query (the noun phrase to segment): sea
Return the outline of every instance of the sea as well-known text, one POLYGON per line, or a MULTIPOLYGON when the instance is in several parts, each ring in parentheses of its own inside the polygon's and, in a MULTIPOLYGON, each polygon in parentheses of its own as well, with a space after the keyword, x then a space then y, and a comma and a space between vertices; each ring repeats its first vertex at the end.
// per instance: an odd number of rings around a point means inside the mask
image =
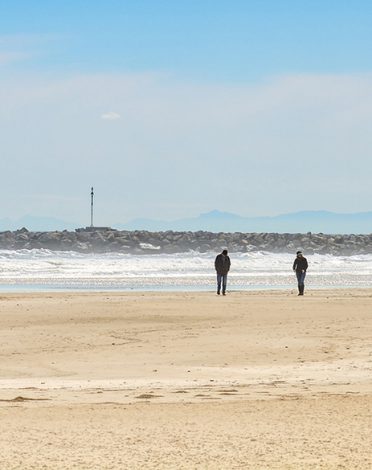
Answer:
MULTIPOLYGON (((190 252, 186 253, 137 255, 116 253, 90 254, 42 249, 26 250, 0 250, 0 288, 1 292, 24 291, 209 291, 214 291, 216 282, 214 267, 215 253, 204 253, 190 252)), ((231 269, 228 279, 228 291, 255 290, 286 290, 296 288, 296 279, 291 267, 295 257, 293 253, 273 253, 260 251, 247 253, 229 253, 231 260, 231 269)), ((309 267, 305 283, 307 289, 352 288, 372 287, 372 255, 338 256, 316 254, 307 256, 309 267)))

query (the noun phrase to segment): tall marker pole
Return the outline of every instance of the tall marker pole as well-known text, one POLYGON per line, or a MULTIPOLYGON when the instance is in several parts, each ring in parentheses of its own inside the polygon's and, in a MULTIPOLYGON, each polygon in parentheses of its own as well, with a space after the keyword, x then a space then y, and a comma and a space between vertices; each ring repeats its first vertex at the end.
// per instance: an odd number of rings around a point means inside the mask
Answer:
POLYGON ((93 202, 94 194, 93 187, 91 187, 91 225, 89 226, 93 227, 93 202))

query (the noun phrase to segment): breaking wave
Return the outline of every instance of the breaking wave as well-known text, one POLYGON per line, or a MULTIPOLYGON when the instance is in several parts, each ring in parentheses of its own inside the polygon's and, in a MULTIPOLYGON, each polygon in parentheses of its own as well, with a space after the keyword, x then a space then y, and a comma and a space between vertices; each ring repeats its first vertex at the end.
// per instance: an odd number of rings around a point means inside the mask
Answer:
MULTIPOLYGON (((207 290, 214 289, 215 282, 214 263, 215 253, 193 253, 134 255, 117 253, 101 254, 84 254, 73 252, 61 252, 42 249, 32 250, 0 250, 0 289, 5 290, 47 290, 51 289, 74 290, 86 289, 91 290, 207 290)), ((276 254, 261 251, 248 253, 231 253, 232 268, 229 277, 229 290, 264 289, 284 289, 293 288, 296 284, 292 269, 294 255, 287 253, 276 254)), ((309 288, 350 287, 372 287, 372 255, 338 256, 316 254, 307 256, 309 267, 306 283, 309 288)))

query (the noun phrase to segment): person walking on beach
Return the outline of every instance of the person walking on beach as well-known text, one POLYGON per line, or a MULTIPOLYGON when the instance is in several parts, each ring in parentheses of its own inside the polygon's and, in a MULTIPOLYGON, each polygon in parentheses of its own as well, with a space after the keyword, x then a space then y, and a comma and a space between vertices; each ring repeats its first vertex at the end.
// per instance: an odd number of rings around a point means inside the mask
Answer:
POLYGON ((227 276, 230 269, 231 263, 230 259, 228 255, 228 251, 225 249, 215 258, 215 267, 217 274, 217 294, 220 295, 221 291, 221 282, 222 284, 222 294, 226 296, 227 276))
POLYGON ((306 276, 306 272, 308 267, 308 263, 306 258, 303 255, 301 251, 297 251, 296 255, 297 255, 294 261, 293 265, 293 269, 296 273, 296 275, 298 282, 298 286, 299 294, 297 295, 301 296, 304 295, 304 281, 306 276))

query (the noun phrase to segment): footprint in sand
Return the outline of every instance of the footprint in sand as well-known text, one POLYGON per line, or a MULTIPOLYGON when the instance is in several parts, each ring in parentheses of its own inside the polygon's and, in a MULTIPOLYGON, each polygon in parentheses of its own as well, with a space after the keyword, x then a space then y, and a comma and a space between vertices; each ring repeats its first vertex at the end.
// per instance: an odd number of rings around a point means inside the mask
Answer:
POLYGON ((219 393, 220 395, 231 396, 236 396, 237 390, 221 390, 219 393))
POLYGON ((17 402, 34 401, 43 401, 50 400, 47 398, 30 398, 19 396, 16 397, 12 399, 0 399, 0 402, 17 402))
POLYGON ((149 399, 163 397, 160 395, 149 394, 143 393, 145 394, 142 394, 134 398, 141 399, 149 399))

